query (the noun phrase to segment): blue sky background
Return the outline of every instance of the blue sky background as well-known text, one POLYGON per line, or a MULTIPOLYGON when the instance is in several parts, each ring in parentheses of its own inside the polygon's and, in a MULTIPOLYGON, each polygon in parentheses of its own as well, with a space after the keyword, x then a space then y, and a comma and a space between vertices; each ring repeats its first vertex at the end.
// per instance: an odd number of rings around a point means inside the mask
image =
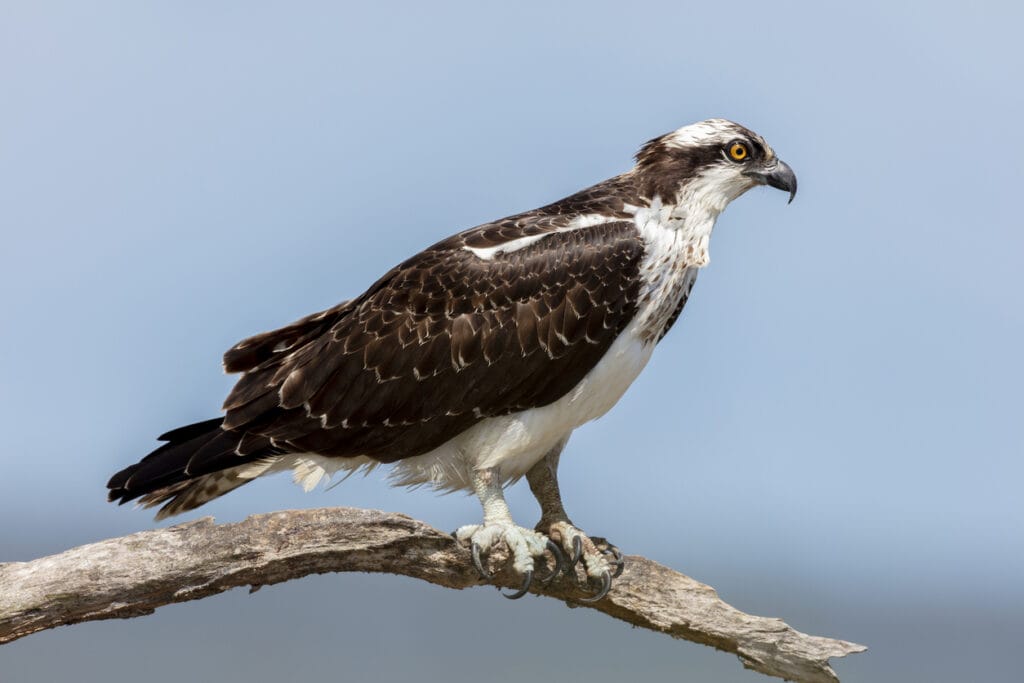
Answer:
MULTIPOLYGON (((778 191, 756 190, 734 203, 718 222, 711 259, 684 314, 626 397, 608 416, 576 433, 561 467, 566 503, 580 526, 713 585, 738 609, 785 618, 797 629, 866 643, 870 652, 835 663, 844 681, 1019 681, 1017 651, 1024 634, 1024 423, 1022 419, 1024 238, 1019 210, 1024 157, 1019 3, 686 3, 682 2, 459 4, 1 2, 0 7, 0 512, 0 561, 22 560, 154 526, 150 513, 106 505, 103 486, 109 474, 148 452, 165 429, 214 415, 232 380, 220 374, 220 355, 232 343, 358 293, 388 267, 448 233, 553 200, 626 169, 641 142, 694 120, 723 115, 756 129, 798 173, 801 193, 790 207, 778 191)), ((398 577, 337 575, 169 607, 142 619, 81 625, 32 636, 0 649, 0 681, 274 681, 287 677, 370 681, 563 679, 765 681, 728 656, 537 598, 508 603, 488 588, 456 593, 398 577)), ((181 519, 212 514, 222 522, 283 508, 347 505, 402 511, 448 529, 480 517, 473 498, 389 489, 373 475, 305 496, 283 476, 258 482, 181 519)), ((509 491, 516 518, 531 526, 538 512, 524 484, 509 491)))

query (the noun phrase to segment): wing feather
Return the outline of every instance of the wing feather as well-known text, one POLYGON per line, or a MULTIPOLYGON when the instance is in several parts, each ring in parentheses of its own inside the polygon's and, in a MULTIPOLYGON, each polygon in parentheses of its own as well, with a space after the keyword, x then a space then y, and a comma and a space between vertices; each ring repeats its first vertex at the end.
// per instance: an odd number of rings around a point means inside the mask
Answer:
MULTIPOLYGON (((246 371, 225 403, 227 428, 254 433, 283 450, 341 456, 366 455, 386 462, 429 451, 481 419, 552 403, 566 393, 594 366, 635 313, 639 285, 637 275, 643 248, 631 221, 611 220, 591 227, 551 232, 530 245, 482 259, 465 245, 490 246, 545 231, 520 225, 518 230, 483 226, 435 245, 392 270, 361 297, 283 328, 242 342, 225 355, 225 368, 246 371)), ((212 446, 211 460, 222 457, 212 446)))

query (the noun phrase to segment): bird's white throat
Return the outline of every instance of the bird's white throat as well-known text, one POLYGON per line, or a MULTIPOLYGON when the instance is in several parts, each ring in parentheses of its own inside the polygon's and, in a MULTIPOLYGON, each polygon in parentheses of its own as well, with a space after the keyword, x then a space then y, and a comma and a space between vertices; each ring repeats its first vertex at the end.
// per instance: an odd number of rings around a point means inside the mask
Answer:
POLYGON ((655 342, 660 338, 694 285, 699 269, 709 264, 709 240, 719 212, 692 205, 665 204, 656 196, 648 207, 625 206, 632 214, 638 230, 645 242, 645 254, 640 266, 642 286, 637 314, 631 327, 633 334, 649 343, 655 342))

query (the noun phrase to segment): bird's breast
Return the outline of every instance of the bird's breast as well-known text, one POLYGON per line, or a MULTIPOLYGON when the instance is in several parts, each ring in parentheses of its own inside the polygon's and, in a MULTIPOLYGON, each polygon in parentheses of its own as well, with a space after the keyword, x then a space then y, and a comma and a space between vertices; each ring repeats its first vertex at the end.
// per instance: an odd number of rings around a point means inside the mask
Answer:
POLYGON ((686 227, 674 226, 670 223, 657 223, 649 222, 639 228, 645 243, 645 253, 639 269, 639 276, 642 282, 638 302, 638 309, 631 327, 639 338, 651 342, 657 342, 674 322, 684 306, 701 268, 708 263, 708 242, 711 226, 686 227))

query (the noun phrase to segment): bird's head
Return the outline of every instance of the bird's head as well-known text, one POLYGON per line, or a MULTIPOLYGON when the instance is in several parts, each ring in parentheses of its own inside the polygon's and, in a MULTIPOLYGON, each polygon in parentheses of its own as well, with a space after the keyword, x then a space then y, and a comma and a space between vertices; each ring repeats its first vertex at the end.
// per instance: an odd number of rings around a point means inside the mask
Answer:
POLYGON ((663 202, 681 205, 700 206, 717 215, 731 201, 756 185, 766 185, 789 192, 791 202, 797 191, 797 180, 791 168, 777 157, 772 149, 761 136, 738 124, 724 119, 709 119, 680 129, 649 141, 638 151, 636 168, 642 193, 648 200, 659 196, 663 202))

